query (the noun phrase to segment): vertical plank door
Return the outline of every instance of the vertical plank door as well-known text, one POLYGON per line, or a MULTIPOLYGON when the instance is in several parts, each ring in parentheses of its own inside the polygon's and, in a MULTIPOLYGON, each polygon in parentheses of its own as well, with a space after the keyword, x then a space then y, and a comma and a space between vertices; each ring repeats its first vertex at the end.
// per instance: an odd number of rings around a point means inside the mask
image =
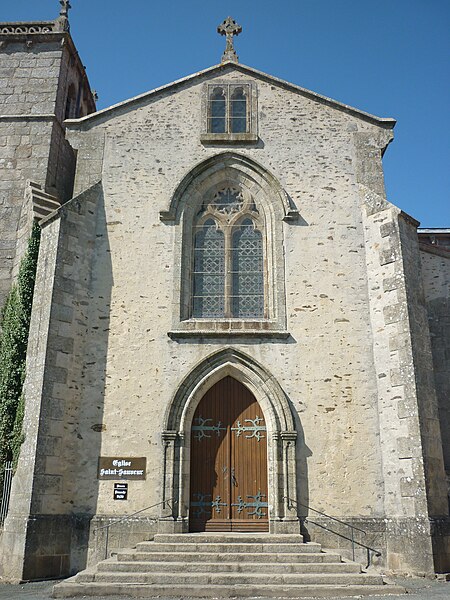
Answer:
POLYGON ((194 415, 191 433, 190 517, 190 531, 268 531, 267 470, 267 433, 262 412, 255 398, 246 387, 229 375, 213 386, 201 400, 194 415))

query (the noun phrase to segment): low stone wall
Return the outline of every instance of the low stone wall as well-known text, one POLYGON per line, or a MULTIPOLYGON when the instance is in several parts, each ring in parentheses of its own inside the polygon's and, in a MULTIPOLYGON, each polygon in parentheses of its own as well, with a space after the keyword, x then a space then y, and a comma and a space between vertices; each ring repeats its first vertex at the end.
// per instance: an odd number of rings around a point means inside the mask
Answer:
MULTIPOLYGON (((354 548, 355 553, 353 559, 352 541, 351 543, 352 533, 350 527, 325 517, 311 515, 302 523, 302 529, 304 540, 319 543, 326 549, 335 550, 348 560, 355 560, 365 566, 368 564, 367 550, 355 543, 354 548)), ((385 567, 387 562, 386 523, 385 519, 379 518, 364 519, 352 518, 346 518, 344 522, 356 528, 353 532, 355 541, 375 549, 382 554, 379 558, 372 551, 370 554, 371 564, 385 567), (367 532, 365 534, 357 529, 367 532)))
POLYGON ((134 548, 139 542, 152 540, 157 530, 157 518, 153 517, 137 516, 126 520, 120 521, 121 517, 117 516, 112 517, 99 515, 94 517, 91 521, 89 539, 88 566, 94 565, 115 553, 119 548, 134 548))

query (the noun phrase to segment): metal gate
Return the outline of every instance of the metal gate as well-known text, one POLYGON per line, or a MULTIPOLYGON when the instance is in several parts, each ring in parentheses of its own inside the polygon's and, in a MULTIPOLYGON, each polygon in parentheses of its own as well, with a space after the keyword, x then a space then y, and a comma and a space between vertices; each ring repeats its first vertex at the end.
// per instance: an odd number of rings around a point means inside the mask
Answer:
POLYGON ((2 498, 0 506, 0 525, 2 525, 7 515, 9 504, 11 488, 13 472, 12 461, 10 461, 5 463, 4 477, 2 498))

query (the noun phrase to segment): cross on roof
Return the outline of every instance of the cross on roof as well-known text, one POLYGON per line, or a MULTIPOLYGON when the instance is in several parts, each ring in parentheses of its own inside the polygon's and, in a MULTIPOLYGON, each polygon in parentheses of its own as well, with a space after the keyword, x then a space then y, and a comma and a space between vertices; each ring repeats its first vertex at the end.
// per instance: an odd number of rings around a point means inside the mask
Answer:
POLYGON ((56 26, 56 30, 62 32, 69 32, 70 29, 68 15, 69 10, 71 7, 69 0, 59 0, 61 7, 59 15, 55 22, 56 26))
POLYGON ((222 35, 226 35, 226 47, 221 60, 222 63, 227 61, 238 62, 238 57, 235 51, 233 41, 233 36, 238 35, 242 32, 242 27, 233 20, 229 15, 217 28, 218 33, 222 35))
POLYGON ((68 17, 68 12, 71 7, 70 2, 69 0, 60 0, 61 7, 60 14, 61 17, 68 17))

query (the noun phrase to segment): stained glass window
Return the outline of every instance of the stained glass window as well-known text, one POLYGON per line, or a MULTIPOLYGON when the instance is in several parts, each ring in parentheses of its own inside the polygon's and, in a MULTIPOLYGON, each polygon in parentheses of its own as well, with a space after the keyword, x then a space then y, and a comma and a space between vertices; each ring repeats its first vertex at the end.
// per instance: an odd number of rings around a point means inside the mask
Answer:
POLYGON ((225 297, 224 293, 225 279, 225 246, 224 235, 213 219, 209 219, 201 225, 197 226, 194 241, 193 296, 193 317, 218 318, 225 316, 225 297))
POLYGON ((263 239, 261 223, 262 219, 250 194, 245 193, 237 186, 225 186, 212 194, 205 201, 197 214, 194 229, 194 247, 192 293, 192 318, 261 318, 265 317, 263 239))
POLYGON ((232 289, 231 308, 232 316, 236 318, 264 317, 264 288, 263 265, 263 249, 261 232, 256 229, 251 219, 245 219, 240 226, 236 227, 232 239, 232 289))

